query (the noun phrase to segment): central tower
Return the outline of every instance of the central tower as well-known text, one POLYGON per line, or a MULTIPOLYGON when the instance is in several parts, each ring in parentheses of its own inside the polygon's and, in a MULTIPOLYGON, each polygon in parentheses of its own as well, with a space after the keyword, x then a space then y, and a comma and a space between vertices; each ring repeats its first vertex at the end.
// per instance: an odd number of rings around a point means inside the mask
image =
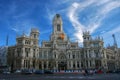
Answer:
POLYGON ((62 20, 60 15, 58 14, 56 14, 53 20, 53 30, 54 34, 58 33, 56 34, 61 33, 63 32, 62 24, 62 20))
POLYGON ((63 24, 61 16, 58 14, 56 14, 53 19, 52 26, 53 24, 53 32, 51 36, 51 40, 54 41, 63 41, 67 40, 67 38, 63 30, 63 25, 62 27, 63 24))

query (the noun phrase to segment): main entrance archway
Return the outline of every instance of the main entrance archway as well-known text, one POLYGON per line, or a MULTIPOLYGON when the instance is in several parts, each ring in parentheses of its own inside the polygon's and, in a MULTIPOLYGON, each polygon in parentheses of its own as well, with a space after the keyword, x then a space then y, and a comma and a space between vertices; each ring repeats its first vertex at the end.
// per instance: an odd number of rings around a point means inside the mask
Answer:
POLYGON ((62 54, 59 55, 58 68, 60 70, 66 70, 67 68, 67 62, 66 55, 62 53, 62 54))
POLYGON ((66 70, 67 68, 67 62, 65 61, 59 61, 58 64, 58 69, 61 70, 66 70))

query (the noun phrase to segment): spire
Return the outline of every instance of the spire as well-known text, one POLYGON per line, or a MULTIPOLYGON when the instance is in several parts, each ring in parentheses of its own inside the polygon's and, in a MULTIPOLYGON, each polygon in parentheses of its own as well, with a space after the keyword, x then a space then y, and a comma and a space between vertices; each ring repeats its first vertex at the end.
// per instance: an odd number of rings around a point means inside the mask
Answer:
POLYGON ((8 46, 8 43, 9 37, 7 33, 6 40, 6 46, 8 46))
POLYGON ((25 37, 26 35, 24 31, 23 30, 22 37, 25 37))
POLYGON ((114 42, 114 46, 117 47, 117 42, 114 34, 112 35, 114 42))

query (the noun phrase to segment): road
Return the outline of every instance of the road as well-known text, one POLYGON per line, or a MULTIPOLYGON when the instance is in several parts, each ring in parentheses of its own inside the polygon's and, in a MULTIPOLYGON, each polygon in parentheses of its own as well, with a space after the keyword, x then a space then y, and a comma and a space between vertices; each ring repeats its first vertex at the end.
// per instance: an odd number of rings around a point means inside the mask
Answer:
POLYGON ((77 74, 73 73, 75 74, 70 73, 67 73, 63 74, 48 74, 34 75, 36 74, 28 75, 14 74, 0 74, 0 80, 120 80, 120 74, 98 74, 86 76, 84 76, 80 74, 77 74))

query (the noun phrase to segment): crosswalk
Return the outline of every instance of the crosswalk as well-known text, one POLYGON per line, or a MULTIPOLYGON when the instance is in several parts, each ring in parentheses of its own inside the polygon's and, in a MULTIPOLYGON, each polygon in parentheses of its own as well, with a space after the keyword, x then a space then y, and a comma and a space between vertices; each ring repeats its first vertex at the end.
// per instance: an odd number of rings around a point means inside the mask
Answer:
POLYGON ((46 78, 53 79, 96 79, 94 77, 86 76, 51 76, 53 77, 49 76, 44 77, 46 78))

